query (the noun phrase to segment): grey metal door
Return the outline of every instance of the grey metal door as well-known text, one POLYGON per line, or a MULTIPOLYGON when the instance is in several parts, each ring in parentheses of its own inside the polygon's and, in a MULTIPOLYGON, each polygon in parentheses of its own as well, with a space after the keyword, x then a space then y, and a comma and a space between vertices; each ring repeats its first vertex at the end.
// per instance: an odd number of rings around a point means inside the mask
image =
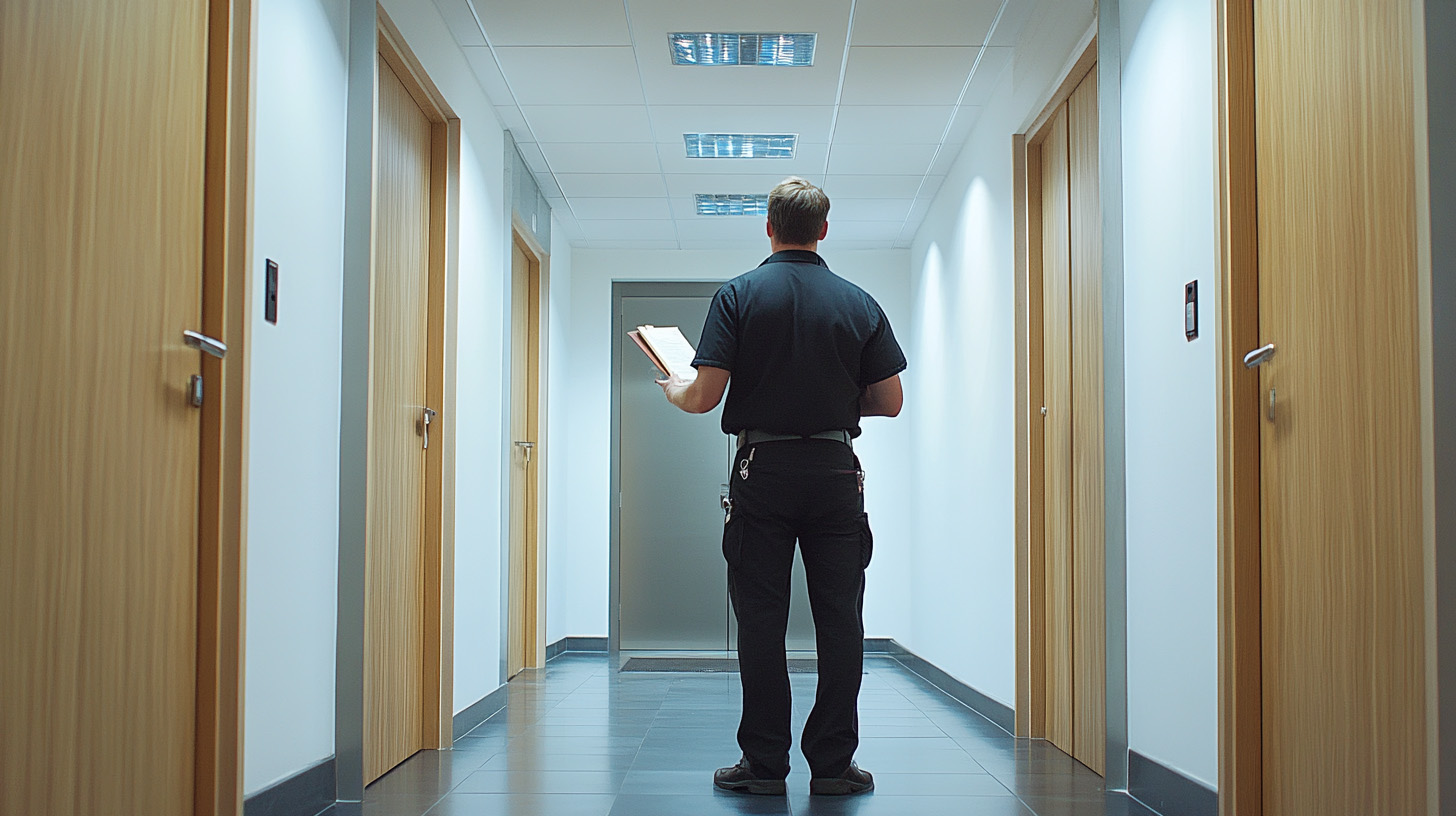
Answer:
MULTIPOLYGON (((655 380, 658 373, 625 334, 625 330, 641 324, 678 325, 692 343, 699 339, 711 298, 703 296, 623 296, 617 333, 619 421, 616 457, 620 490, 617 571, 619 648, 642 650, 729 650, 735 647, 721 544, 723 517, 719 497, 731 464, 732 446, 719 427, 720 411, 690 416, 668 404, 655 380)), ((788 648, 813 649, 813 629, 802 565, 796 557, 788 648)))

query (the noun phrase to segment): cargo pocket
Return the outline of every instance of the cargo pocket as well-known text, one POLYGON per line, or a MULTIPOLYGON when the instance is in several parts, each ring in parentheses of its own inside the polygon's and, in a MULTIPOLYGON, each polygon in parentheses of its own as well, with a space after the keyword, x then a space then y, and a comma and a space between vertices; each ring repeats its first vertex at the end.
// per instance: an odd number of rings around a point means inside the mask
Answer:
POLYGON ((868 567, 872 559, 873 551, 873 535, 870 526, 867 513, 862 513, 860 523, 860 541, 861 561, 862 569, 868 567))

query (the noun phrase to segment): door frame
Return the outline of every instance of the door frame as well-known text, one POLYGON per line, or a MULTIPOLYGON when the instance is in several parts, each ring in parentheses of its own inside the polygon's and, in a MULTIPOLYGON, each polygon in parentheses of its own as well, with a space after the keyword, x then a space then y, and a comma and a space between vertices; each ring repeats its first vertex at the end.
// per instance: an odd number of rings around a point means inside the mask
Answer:
MULTIPOLYGON (((1259 345, 1259 288, 1255 98, 1254 0, 1217 0, 1217 146, 1219 337, 1217 345, 1219 378, 1218 415, 1218 664, 1218 797, 1221 816, 1260 816, 1263 808, 1262 703, 1260 380, 1242 367, 1243 353, 1259 345)), ((1417 267, 1423 473, 1423 531, 1426 571, 1427 744, 1429 813, 1441 812, 1442 797, 1449 802, 1453 793, 1440 790, 1439 754, 1440 726, 1435 645, 1438 639, 1435 582, 1436 549, 1434 392, 1430 173, 1427 116, 1424 2, 1412 0, 1412 75, 1414 91, 1417 267)))
MULTIPOLYGON (((535 313, 535 360, 527 350, 526 366, 534 369, 536 380, 534 391, 536 436, 531 457, 536 466, 534 483, 535 497, 534 535, 527 533, 525 542, 525 593, 512 591, 510 566, 517 542, 508 534, 502 579, 504 604, 502 619, 503 672, 502 681, 509 680, 511 641, 515 635, 510 625, 513 613, 521 615, 526 627, 523 668, 541 668, 545 666, 546 566, 547 512, 548 418, 549 300, 550 256, 526 221, 512 209, 511 240, 523 252, 528 266, 525 281, 516 280, 513 261, 510 270, 511 314, 517 298, 525 297, 535 313)), ((508 434, 506 454, 510 467, 514 467, 514 431, 512 427, 508 434)), ((528 383, 517 383, 509 360, 507 366, 512 388, 529 387, 528 383)), ((512 407, 513 398, 508 394, 506 423, 508 428, 513 424, 512 407)), ((515 497, 509 497, 509 513, 514 513, 515 497)), ((515 336, 514 326, 511 339, 513 361, 515 336)), ((509 495, 509 479, 504 487, 509 495)))
POLYGON ((724 281, 613 281, 612 285, 612 300, 610 348, 611 352, 610 461, 609 500, 609 595, 608 650, 614 654, 620 651, 620 497, 621 493, 620 430, 621 412, 620 381, 623 362, 619 340, 627 330, 622 321, 622 299, 629 297, 714 297, 724 281))
POLYGON ((243 692, 247 499, 248 329, 251 320, 252 154, 251 150, 254 13, 252 0, 209 0, 202 260, 202 332, 226 341, 229 353, 224 360, 201 354, 203 381, 218 384, 201 408, 198 513, 197 647, 195 715, 194 813, 200 816, 235 816, 243 812, 243 692))
POLYGON ((1040 145, 1055 114, 1097 65, 1097 27, 1095 23, 1082 39, 1060 76, 1046 104, 1021 133, 1012 136, 1015 230, 1015 410, 1016 670, 1015 736, 1044 739, 1046 735, 1046 571, 1044 530, 1045 496, 1044 447, 1040 410, 1044 396, 1041 156, 1040 145))

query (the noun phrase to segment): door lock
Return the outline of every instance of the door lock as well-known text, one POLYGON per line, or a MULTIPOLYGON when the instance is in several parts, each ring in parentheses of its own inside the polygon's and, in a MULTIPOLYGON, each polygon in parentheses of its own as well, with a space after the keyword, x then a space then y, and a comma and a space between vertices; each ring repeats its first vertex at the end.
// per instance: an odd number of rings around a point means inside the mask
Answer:
POLYGON ((534 443, 525 441, 516 441, 513 443, 522 450, 524 455, 524 464, 529 466, 532 456, 532 452, 535 446, 534 443))

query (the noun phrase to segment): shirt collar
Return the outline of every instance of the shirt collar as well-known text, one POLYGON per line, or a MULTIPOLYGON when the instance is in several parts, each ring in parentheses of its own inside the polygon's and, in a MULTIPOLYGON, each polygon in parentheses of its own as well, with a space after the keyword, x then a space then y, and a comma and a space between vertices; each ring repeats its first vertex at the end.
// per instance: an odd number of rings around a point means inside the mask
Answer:
POLYGON ((771 263, 787 262, 792 263, 808 263, 828 268, 827 264, 818 253, 806 250, 782 250, 771 255, 759 265, 761 266, 771 263))

